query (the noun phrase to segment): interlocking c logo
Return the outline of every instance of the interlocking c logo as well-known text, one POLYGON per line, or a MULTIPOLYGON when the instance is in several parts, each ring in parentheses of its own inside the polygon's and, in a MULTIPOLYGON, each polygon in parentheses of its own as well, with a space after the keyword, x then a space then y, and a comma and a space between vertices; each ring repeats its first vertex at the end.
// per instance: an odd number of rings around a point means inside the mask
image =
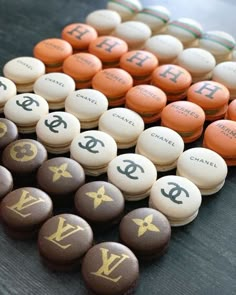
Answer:
POLYGON ((92 136, 84 136, 84 138, 88 138, 89 139, 85 145, 83 145, 80 141, 78 144, 81 148, 85 149, 92 153, 99 153, 99 151, 97 150, 93 150, 93 148, 97 146, 98 142, 103 148, 105 146, 103 142, 100 140, 92 136))
POLYGON ((32 111, 32 108, 29 108, 29 106, 32 106, 30 105, 35 104, 38 108, 39 106, 39 102, 31 97, 29 96, 24 96, 22 97, 27 99, 25 100, 24 100, 21 104, 19 100, 16 100, 16 104, 21 107, 25 110, 28 111, 32 111))
POLYGON ((56 130, 57 126, 58 128, 62 123, 64 127, 62 128, 66 129, 67 127, 67 123, 63 120, 61 116, 57 115, 53 115, 54 118, 57 118, 49 123, 48 120, 45 120, 45 124, 50 130, 51 131, 54 133, 58 133, 60 131, 56 130))
POLYGON ((3 87, 4 92, 6 89, 7 91, 7 87, 1 80, 0 82, 0 87, 3 87))
POLYGON ((126 175, 128 178, 133 179, 139 179, 139 177, 131 175, 138 169, 140 169, 141 173, 144 173, 144 169, 139 165, 134 162, 135 161, 129 160, 123 160, 123 162, 128 163, 129 163, 125 168, 125 170, 122 170, 119 165, 117 168, 118 172, 120 172, 122 174, 126 175))
POLYGON ((184 202, 176 200, 176 198, 180 196, 183 191, 185 195, 185 197, 189 197, 189 194, 187 190, 179 185, 179 184, 172 182, 168 182, 168 185, 173 185, 174 187, 168 191, 170 192, 168 193, 166 193, 164 189, 161 189, 161 193, 166 197, 170 199, 173 202, 177 204, 181 204, 184 202))

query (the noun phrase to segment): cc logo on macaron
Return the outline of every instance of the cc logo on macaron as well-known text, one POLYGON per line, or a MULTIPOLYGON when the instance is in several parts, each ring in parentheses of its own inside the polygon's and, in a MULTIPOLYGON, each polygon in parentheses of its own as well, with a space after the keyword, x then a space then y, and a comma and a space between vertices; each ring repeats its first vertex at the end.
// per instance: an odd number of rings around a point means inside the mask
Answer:
POLYGON ((126 169, 122 170, 119 165, 117 168, 117 170, 121 173, 127 176, 128 178, 136 180, 136 179, 140 179, 138 178, 140 177, 136 176, 131 175, 136 172, 137 168, 138 169, 142 172, 140 173, 144 173, 144 169, 139 165, 134 162, 135 161, 129 160, 123 160, 123 162, 130 163, 124 168, 126 169))
POLYGON ((170 192, 169 193, 165 193, 167 192, 162 188, 161 191, 161 193, 166 197, 170 199, 173 202, 177 204, 182 204, 183 202, 175 199, 178 197, 182 194, 182 191, 185 195, 185 197, 189 197, 189 194, 187 190, 179 185, 179 184, 172 182, 168 182, 169 185, 173 185, 174 187, 168 191, 170 192))

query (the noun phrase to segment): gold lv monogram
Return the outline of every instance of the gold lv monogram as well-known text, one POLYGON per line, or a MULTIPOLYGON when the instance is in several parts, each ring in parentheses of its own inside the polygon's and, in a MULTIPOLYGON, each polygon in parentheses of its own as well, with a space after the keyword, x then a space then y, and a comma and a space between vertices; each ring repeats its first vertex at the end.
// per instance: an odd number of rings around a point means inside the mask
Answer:
POLYGON ((65 218, 59 217, 58 228, 57 226, 57 231, 50 236, 48 237, 43 237, 46 239, 60 247, 60 248, 65 249, 69 248, 71 245, 72 244, 61 245, 63 244, 59 243, 69 236, 79 231, 84 230, 83 228, 77 225, 78 226, 74 226, 68 223, 66 225, 66 220, 65 218))
POLYGON ((13 211, 18 214, 22 217, 25 218, 31 215, 33 213, 30 213, 24 214, 20 212, 23 211, 23 210, 36 204, 41 202, 45 202, 45 200, 40 198, 41 197, 35 197, 31 196, 27 190, 22 190, 22 193, 19 201, 15 204, 11 206, 7 206, 7 208, 13 211))
POLYGON ((123 254, 120 255, 112 254, 112 252, 108 258, 108 254, 109 250, 105 248, 100 248, 100 249, 102 253, 102 260, 103 264, 102 265, 97 271, 98 272, 92 272, 91 274, 104 278, 111 281, 115 283, 119 281, 122 277, 121 275, 115 278, 110 277, 110 276, 115 269, 125 260, 130 256, 123 254))

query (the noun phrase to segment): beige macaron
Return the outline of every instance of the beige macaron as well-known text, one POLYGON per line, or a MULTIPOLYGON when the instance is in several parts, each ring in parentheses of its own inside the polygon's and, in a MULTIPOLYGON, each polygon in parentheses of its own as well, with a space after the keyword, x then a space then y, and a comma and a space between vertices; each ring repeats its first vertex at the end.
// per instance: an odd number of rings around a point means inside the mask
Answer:
POLYGON ((15 83, 10 80, 10 79, 0 76, 0 113, 4 112, 3 111, 4 106, 8 99, 9 99, 14 96, 15 96, 17 91, 15 83))

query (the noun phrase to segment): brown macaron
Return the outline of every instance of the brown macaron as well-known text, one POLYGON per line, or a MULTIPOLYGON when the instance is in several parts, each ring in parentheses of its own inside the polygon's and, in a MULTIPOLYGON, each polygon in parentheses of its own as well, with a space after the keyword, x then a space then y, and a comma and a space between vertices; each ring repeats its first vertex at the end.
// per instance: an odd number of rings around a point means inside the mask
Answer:
POLYGON ((82 267, 82 276, 88 289, 94 294, 99 295, 116 295, 133 294, 139 277, 139 264, 137 258, 129 248, 119 243, 113 242, 104 242, 94 246, 88 251, 83 260, 82 267))
POLYGON ((0 202, 13 188, 13 179, 11 173, 5 167, 1 166, 0 167, 0 202))
POLYGON ((118 222, 122 216, 124 210, 125 202, 123 195, 117 187, 110 183, 103 181, 93 181, 85 184, 79 188, 75 195, 74 202, 77 214, 86 220, 92 225, 99 229, 104 228, 118 222))
POLYGON ((130 212, 124 216, 120 224, 119 229, 120 236, 121 242, 131 249, 139 258, 147 259, 151 259, 162 255, 166 252, 168 248, 171 235, 171 227, 169 222, 165 215, 158 211, 154 209, 150 208, 139 208, 130 212))
POLYGON ((0 118, 0 150, 4 149, 7 145, 14 141, 18 138, 18 131, 17 126, 13 122, 9 120, 4 118, 0 118))
POLYGON ((71 214, 61 214, 53 217, 43 224, 39 232, 38 237, 38 249, 43 262, 48 267, 53 270, 60 271, 68 271, 73 270, 79 267, 82 258, 87 251, 92 247, 93 239, 93 233, 90 226, 86 221, 79 217, 75 215, 71 214))
POLYGON ((12 237, 18 239, 25 239, 35 237, 35 235, 41 226, 46 220, 52 216, 52 212, 53 208, 52 202, 49 196, 43 191, 33 187, 23 187, 18 189, 14 190, 5 196, 1 203, 1 217, 2 221, 7 233, 12 237))

